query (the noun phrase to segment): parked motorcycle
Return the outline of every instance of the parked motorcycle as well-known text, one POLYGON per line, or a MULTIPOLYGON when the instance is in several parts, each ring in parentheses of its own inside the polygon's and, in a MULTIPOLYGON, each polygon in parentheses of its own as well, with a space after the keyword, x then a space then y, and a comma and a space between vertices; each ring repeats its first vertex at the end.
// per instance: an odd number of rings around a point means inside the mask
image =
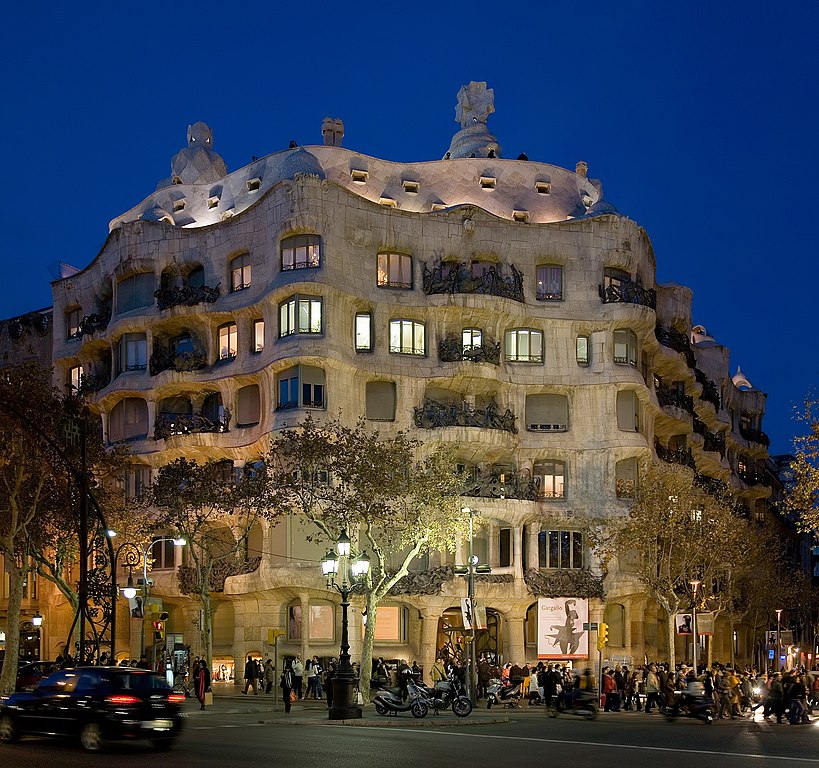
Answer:
POLYGON ((548 713, 550 717, 554 718, 561 714, 578 716, 586 719, 591 720, 596 718, 599 706, 599 700, 597 691, 593 690, 588 691, 584 690, 572 692, 571 698, 565 697, 564 696, 561 707, 560 696, 554 698, 556 700, 550 703, 548 713))
POLYGON ((428 701, 414 680, 410 679, 407 682, 407 700, 402 700, 401 696, 402 692, 400 688, 383 686, 378 689, 372 700, 376 711, 380 715, 391 715, 396 716, 400 712, 411 712, 416 719, 425 717, 429 708, 428 701))
POLYGON ((495 679, 490 680, 487 692, 487 708, 489 709, 496 704, 502 704, 504 708, 513 708, 518 707, 521 696, 521 684, 524 679, 520 677, 510 678, 510 683, 504 686, 501 680, 495 679))
POLYGON ((448 680, 436 682, 432 688, 419 682, 418 687, 424 695, 430 708, 438 715, 441 711, 451 708, 454 714, 459 717, 467 717, 471 712, 473 707, 462 683, 456 676, 451 674, 448 680))

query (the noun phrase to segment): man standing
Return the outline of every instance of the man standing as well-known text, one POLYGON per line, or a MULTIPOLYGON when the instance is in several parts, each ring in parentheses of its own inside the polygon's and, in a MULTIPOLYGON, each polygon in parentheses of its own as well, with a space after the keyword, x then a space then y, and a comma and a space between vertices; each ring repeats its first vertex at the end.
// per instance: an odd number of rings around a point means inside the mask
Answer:
POLYGON ((247 695, 248 689, 253 686, 254 695, 257 695, 257 679, 258 677, 256 664, 251 655, 248 654, 244 670, 245 687, 242 694, 247 695))
POLYGON ((303 680, 304 666, 299 655, 297 654, 292 665, 292 673, 293 673, 296 697, 302 700, 303 680))
POLYGON ((655 704, 659 709, 659 703, 660 681, 657 672, 657 668, 656 664, 651 664, 646 674, 645 682, 646 694, 646 713, 650 713, 655 704))

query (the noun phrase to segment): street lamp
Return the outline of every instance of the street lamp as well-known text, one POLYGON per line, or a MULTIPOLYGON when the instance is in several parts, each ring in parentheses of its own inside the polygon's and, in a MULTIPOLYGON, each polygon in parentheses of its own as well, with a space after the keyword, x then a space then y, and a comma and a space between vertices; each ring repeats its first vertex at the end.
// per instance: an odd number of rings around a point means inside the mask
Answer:
POLYGON ((777 617, 777 631, 776 654, 776 658, 774 671, 778 671, 780 662, 781 644, 781 615, 784 609, 775 609, 777 617))
POLYGON ((42 625, 43 621, 43 617, 38 610, 32 618, 32 624, 34 627, 39 629, 42 625))
POLYGON ((328 720, 358 719, 362 717, 362 707, 354 702, 353 693, 358 681, 351 664, 349 650, 348 619, 349 596, 357 591, 363 591, 366 585, 366 578, 370 568, 370 559, 364 552, 350 562, 351 542, 343 528, 337 540, 335 550, 328 550, 321 562, 322 572, 325 577, 328 588, 335 588, 341 594, 342 620, 342 630, 339 661, 339 666, 333 679, 333 705, 328 712, 328 720), (336 578, 340 574, 341 584, 336 583, 336 578))
POLYGON ((693 615, 692 619, 693 641, 693 658, 694 672, 695 676, 698 675, 698 643, 697 620, 697 590, 701 583, 701 581, 695 578, 689 582, 693 591, 693 615))
POLYGON ((145 652, 145 616, 147 604, 148 588, 147 568, 148 558, 148 554, 155 544, 170 541, 177 547, 185 546, 187 542, 185 538, 179 537, 162 537, 153 540, 144 550, 142 559, 143 563, 143 576, 142 583, 143 599, 141 623, 140 648, 140 660, 145 652))

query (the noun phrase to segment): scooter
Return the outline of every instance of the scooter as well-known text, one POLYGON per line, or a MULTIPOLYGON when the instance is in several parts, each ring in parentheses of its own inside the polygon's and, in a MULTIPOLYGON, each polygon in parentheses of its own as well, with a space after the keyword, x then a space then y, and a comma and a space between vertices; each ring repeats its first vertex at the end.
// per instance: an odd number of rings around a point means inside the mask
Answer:
POLYGON ((404 702, 401 697, 402 690, 397 687, 380 687, 373 698, 373 702, 376 712, 380 715, 391 715, 396 716, 400 712, 410 711, 416 719, 426 717, 429 707, 428 701, 414 681, 410 679, 407 683, 407 698, 404 702))
POLYGON ((522 678, 511 678, 509 685, 504 686, 501 680, 496 679, 490 680, 487 692, 487 709, 491 709, 494 704, 503 704, 503 708, 513 708, 518 707, 521 696, 521 688, 522 678))
POLYGON ((454 714, 459 717, 467 717, 471 712, 473 707, 469 698, 466 694, 460 681, 456 676, 450 675, 449 680, 436 682, 432 689, 422 683, 417 686, 426 698, 428 704, 436 714, 451 707, 454 714))
POLYGON ((562 714, 583 717, 588 720, 592 720, 596 718, 599 706, 599 702, 598 693, 593 690, 588 691, 584 690, 580 690, 576 692, 572 692, 572 697, 567 700, 567 697, 563 697, 563 703, 561 707, 559 700, 562 695, 558 695, 553 702, 550 703, 548 713, 550 717, 554 718, 562 714))
POLYGON ((713 700, 710 696, 706 696, 702 690, 696 690, 690 693, 683 691, 675 691, 675 700, 674 704, 665 708, 666 719, 671 722, 678 717, 691 717, 703 720, 707 724, 712 724, 714 720, 714 705, 713 700))

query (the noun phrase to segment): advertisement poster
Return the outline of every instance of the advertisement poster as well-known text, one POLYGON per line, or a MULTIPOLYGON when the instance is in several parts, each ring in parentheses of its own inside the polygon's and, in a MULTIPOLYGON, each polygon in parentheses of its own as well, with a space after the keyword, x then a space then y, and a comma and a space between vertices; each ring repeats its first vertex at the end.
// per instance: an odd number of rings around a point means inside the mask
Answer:
MULTIPOLYGON (((714 614, 710 612, 698 612, 696 618, 696 627, 698 635, 713 635, 715 619, 714 614)), ((680 635, 693 635, 693 613, 678 613, 675 617, 676 634, 680 635)))
MULTIPOLYGON (((475 622, 474 629, 483 630, 487 629, 487 624, 486 609, 484 601, 480 600, 475 600, 475 622)), ((468 598, 461 598, 461 609, 464 629, 473 629, 473 618, 470 606, 470 602, 468 598)))
POLYGON ((698 635, 714 635, 715 615, 710 612, 697 612, 697 631, 698 635))
POLYGON ((691 613, 677 613, 675 619, 676 633, 680 635, 689 635, 693 634, 693 621, 691 613))
POLYGON ((579 659, 588 657, 588 631, 583 629, 583 625, 588 622, 588 600, 579 598, 563 597, 559 598, 538 598, 538 659, 579 659))

